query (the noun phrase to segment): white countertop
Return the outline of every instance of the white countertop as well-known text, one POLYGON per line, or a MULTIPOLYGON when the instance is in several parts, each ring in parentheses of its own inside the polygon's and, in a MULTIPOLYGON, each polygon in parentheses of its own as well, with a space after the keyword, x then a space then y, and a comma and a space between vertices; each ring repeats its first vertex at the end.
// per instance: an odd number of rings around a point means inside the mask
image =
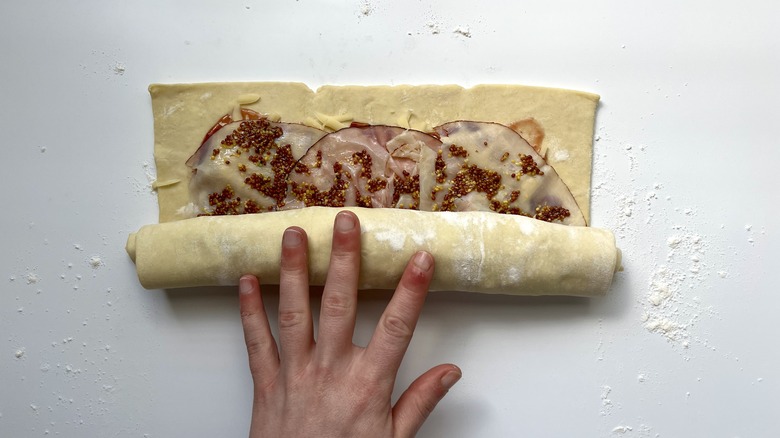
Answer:
MULTIPOLYGON (((771 1, 717 2, 503 2, 357 0, 246 2, 13 2, 0 12, 0 131, 5 133, 0 270, 0 436, 118 436, 123 437, 246 436, 251 408, 251 386, 234 290, 216 288, 197 291, 144 291, 123 248, 128 233, 156 220, 151 104, 146 88, 149 83, 254 80, 302 81, 314 87, 324 84, 518 83, 593 91, 602 96, 596 126, 592 224, 615 231, 625 265, 607 297, 594 299, 510 297, 451 293, 431 294, 398 379, 397 392, 434 364, 452 362, 462 366, 464 377, 448 394, 419 433, 423 437, 606 436, 665 437, 768 437, 780 434, 780 355, 777 324, 780 251, 777 226, 780 147, 777 137, 780 95, 780 3, 771 1)), ((389 294, 372 292, 361 300, 356 341, 366 342, 389 294)), ((269 306, 276 305, 275 291, 268 290, 269 306)))

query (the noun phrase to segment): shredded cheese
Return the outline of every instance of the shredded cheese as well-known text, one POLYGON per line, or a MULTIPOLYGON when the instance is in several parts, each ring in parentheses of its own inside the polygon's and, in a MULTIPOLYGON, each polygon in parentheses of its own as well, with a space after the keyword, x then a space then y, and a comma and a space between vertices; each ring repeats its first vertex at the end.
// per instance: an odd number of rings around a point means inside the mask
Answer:
POLYGON ((246 105, 258 102, 260 99, 260 95, 255 93, 249 93, 245 94, 239 95, 237 100, 239 105, 246 105))
POLYGON ((398 127, 402 127, 406 129, 410 129, 411 127, 410 122, 412 113, 411 110, 407 109, 408 110, 404 110, 397 120, 398 127))
MULTIPOLYGON (((315 112, 316 117, 323 126, 334 131, 347 127, 348 125, 342 122, 338 116, 336 117, 324 114, 319 112, 315 112)), ((347 119, 343 121, 350 120, 347 119)))
POLYGON ((153 190, 157 190, 158 188, 170 186, 178 183, 182 180, 178 179, 168 179, 170 180, 166 180, 160 181, 156 180, 152 182, 151 186, 153 190))
POLYGON ((318 121, 315 119, 311 117, 306 117, 302 122, 304 125, 315 128, 319 129, 323 129, 324 126, 318 121))

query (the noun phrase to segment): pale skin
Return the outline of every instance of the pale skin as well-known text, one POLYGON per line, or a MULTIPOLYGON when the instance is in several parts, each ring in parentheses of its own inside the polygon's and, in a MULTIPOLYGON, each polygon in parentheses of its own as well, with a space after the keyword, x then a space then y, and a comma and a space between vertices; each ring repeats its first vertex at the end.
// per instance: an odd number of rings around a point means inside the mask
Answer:
POLYGON ((393 406, 391 397, 399 367, 410 342, 423 305, 434 270, 434 258, 426 252, 418 252, 411 259, 367 346, 357 346, 352 341, 356 318, 358 277, 360 264, 360 228, 358 219, 352 212, 338 213, 334 226, 331 256, 327 279, 323 291, 317 340, 314 339, 307 269, 307 236, 301 228, 289 227, 283 235, 279 293, 279 343, 274 339, 263 305, 257 278, 250 275, 242 276, 239 287, 240 309, 254 387, 254 399, 250 437, 413 437, 447 391, 461 378, 461 370, 453 364, 441 364, 424 373, 413 382, 393 406))

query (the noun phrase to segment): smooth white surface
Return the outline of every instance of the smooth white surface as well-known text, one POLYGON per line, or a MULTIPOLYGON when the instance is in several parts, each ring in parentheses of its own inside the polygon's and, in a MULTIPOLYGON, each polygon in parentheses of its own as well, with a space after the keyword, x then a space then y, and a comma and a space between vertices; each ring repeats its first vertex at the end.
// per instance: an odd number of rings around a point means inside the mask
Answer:
MULTIPOLYGON (((459 364, 465 373, 419 433, 425 437, 593 436, 678 437, 685 436, 768 437, 780 434, 780 358, 777 322, 780 249, 777 226, 778 140, 780 89, 780 3, 769 1, 717 2, 547 2, 295 1, 247 2, 14 2, 0 12, 0 131, 4 132, 0 275, 0 436, 246 436, 252 392, 234 292, 222 289, 166 292, 141 290, 123 247, 127 233, 156 220, 156 200, 148 185, 153 174, 151 109, 146 88, 150 82, 292 80, 310 84, 514 83, 582 89, 603 95, 598 115, 593 202, 594 225, 615 230, 623 249, 625 269, 606 298, 593 300, 507 297, 440 293, 431 296, 400 374, 397 391, 434 364, 447 361, 459 364), (650 301, 665 285, 671 295, 654 306, 650 301), (665 322, 669 338, 645 325, 665 322)), ((389 295, 374 292, 362 299, 356 341, 365 343, 389 295)), ((276 305, 275 291, 267 291, 271 309, 276 305)))

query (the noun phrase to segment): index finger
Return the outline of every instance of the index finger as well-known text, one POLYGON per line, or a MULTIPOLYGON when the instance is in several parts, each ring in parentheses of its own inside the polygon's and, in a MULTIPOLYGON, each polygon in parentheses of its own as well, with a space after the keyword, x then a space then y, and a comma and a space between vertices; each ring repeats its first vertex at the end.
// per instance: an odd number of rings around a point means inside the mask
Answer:
POLYGON ((366 366, 373 377, 383 378, 393 381, 411 339, 425 300, 434 270, 434 259, 429 253, 421 251, 415 254, 407 265, 397 288, 382 316, 366 349, 364 356, 367 362, 366 366))
POLYGON ((278 318, 279 332, 279 352, 281 365, 285 369, 293 372, 301 368, 307 362, 314 343, 313 338, 313 326, 309 298, 309 290, 307 260, 308 242, 305 232, 298 227, 291 227, 285 230, 282 240, 282 251, 280 277, 278 318))
POLYGON ((334 225, 330 263, 322 298, 317 345, 318 354, 324 362, 331 362, 342 356, 353 346, 352 341, 355 326, 360 262, 360 226, 358 218, 354 213, 347 211, 338 213, 334 225))

